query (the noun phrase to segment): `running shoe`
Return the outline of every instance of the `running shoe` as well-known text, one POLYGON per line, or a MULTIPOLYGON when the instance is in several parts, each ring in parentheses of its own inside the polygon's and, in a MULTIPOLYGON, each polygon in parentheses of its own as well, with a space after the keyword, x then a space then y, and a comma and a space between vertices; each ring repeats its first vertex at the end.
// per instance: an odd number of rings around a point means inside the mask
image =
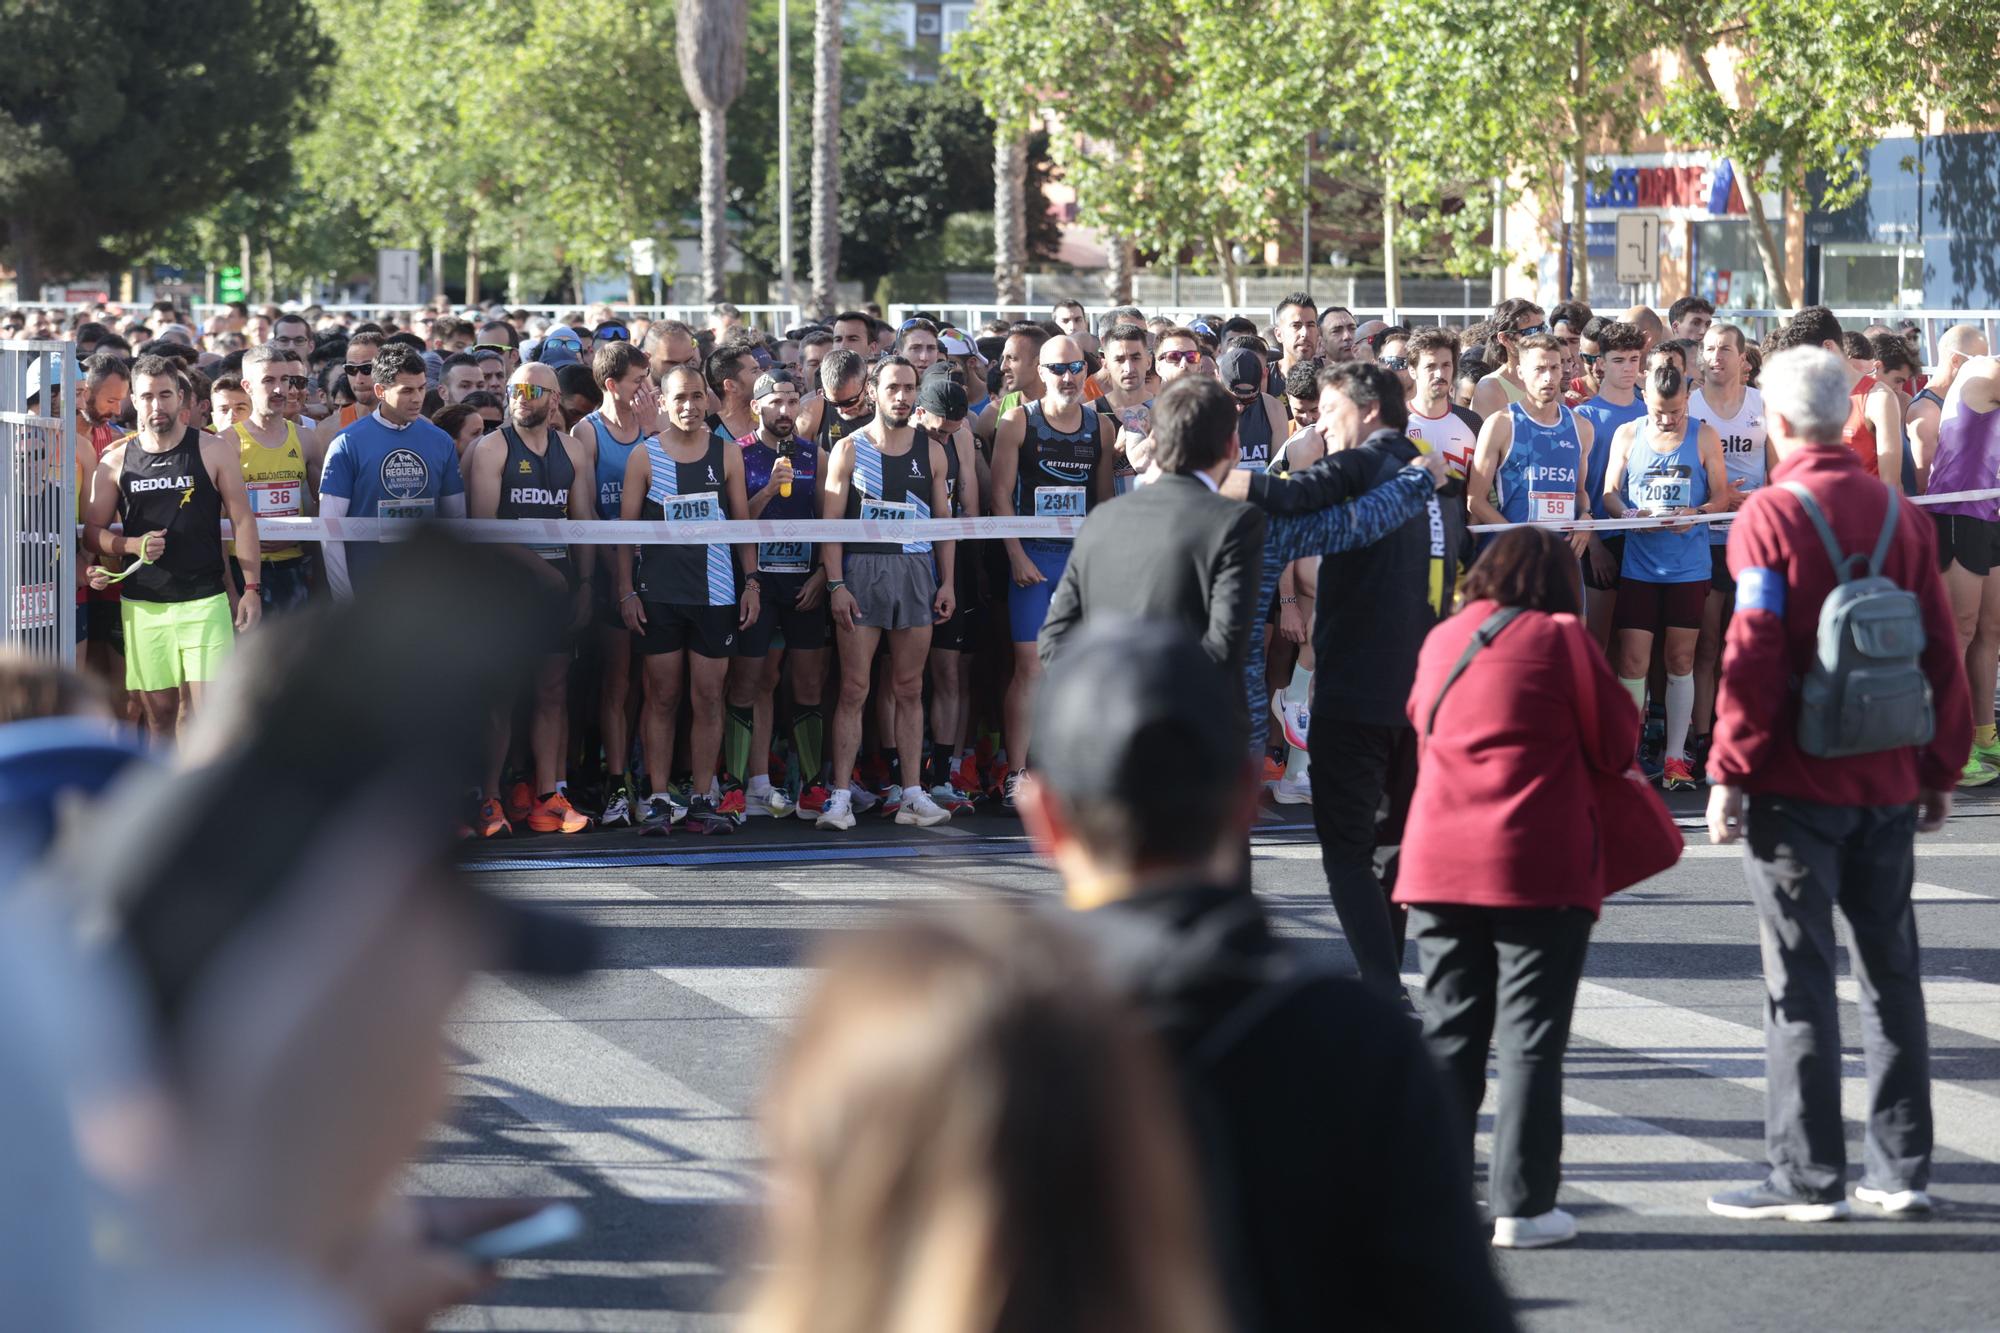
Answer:
POLYGON ((1999 770, 2000 768, 2000 740, 1991 745, 1979 745, 1976 740, 1971 753, 1971 757, 1999 770))
POLYGON ((815 821, 816 828, 843 831, 850 830, 856 825, 853 810, 853 797, 851 791, 844 789, 831 793, 815 821))
POLYGON ((633 807, 637 798, 628 785, 622 784, 611 789, 610 796, 599 822, 602 827, 631 827, 634 822, 633 807))
POLYGON ((1276 719, 1281 723, 1284 739, 1289 746, 1302 751, 1308 748, 1310 706, 1292 702, 1279 695, 1273 697, 1272 711, 1276 719))
POLYGON ((824 784, 814 783, 803 790, 798 799, 795 812, 797 818, 804 820, 816 820, 825 808, 831 797, 829 789, 824 784))
POLYGON ((1929 1213, 1934 1209, 1934 1202, 1924 1189, 1887 1189, 1863 1184, 1856 1187, 1854 1194, 1856 1201, 1869 1204, 1888 1214, 1929 1213))
POLYGON ((639 830, 641 834, 663 836, 670 834, 677 816, 671 802, 663 796, 650 796, 642 803, 639 816, 639 830))
POLYGON ((743 788, 732 781, 725 786, 719 800, 715 802, 714 808, 717 813, 730 820, 733 826, 740 827, 746 822, 748 815, 748 802, 743 788))
POLYGON ((976 808, 976 803, 971 797, 948 782, 933 785, 929 791, 930 798, 942 808, 953 814, 968 812, 976 808))
POLYGON ((897 814, 903 802, 902 786, 892 782, 882 786, 875 794, 880 807, 879 812, 883 818, 893 817, 897 814))
POLYGON ((1312 800, 1310 771, 1299 774, 1295 781, 1289 774, 1284 776, 1270 786, 1269 790, 1274 801, 1279 804, 1289 805, 1310 804, 1312 800))
POLYGON ((1693 790, 1697 784, 1688 758, 1668 756, 1664 761, 1662 775, 1660 780, 1663 790, 1693 790))
POLYGON ((724 835, 735 831, 736 823, 731 817, 721 812, 715 803, 705 796, 695 796, 690 799, 688 810, 681 824, 685 832, 701 835, 724 835))
POLYGON ((529 816, 528 825, 533 832, 572 834, 580 833, 590 828, 591 820, 576 810, 563 793, 557 792, 536 802, 529 816))
POLYGON ((2000 769, 1983 761, 1976 754, 1967 761, 1957 785, 1961 787, 1977 787, 1989 784, 2000 778, 2000 769))
POLYGON ((1263 759, 1261 782, 1266 785, 1272 785, 1282 780, 1285 773, 1285 765, 1267 753, 1263 759))
POLYGON ((751 789, 744 794, 749 817, 768 818, 783 818, 794 814, 794 804, 782 786, 773 785, 762 789, 751 789))
POLYGON ((913 796, 905 796, 900 802, 895 818, 896 824, 929 827, 946 822, 951 818, 950 812, 942 807, 926 792, 919 788, 913 796))
POLYGON ((1025 773, 1021 770, 1014 770, 1007 773, 1004 780, 1001 800, 1002 808, 1011 813, 1017 810, 1017 797, 1020 785, 1025 773))
POLYGON ((481 838, 492 838, 512 835, 512 826, 505 814, 501 802, 494 799, 487 799, 481 803, 474 829, 481 838))
POLYGON ((673 811, 673 820, 677 823, 683 821, 687 816, 692 798, 692 780, 688 779, 678 783, 669 784, 666 794, 673 811))
POLYGON ((853 811, 860 814, 867 813, 878 805, 881 799, 857 780, 851 783, 848 789, 853 811))
POLYGON ((971 794, 983 790, 984 784, 980 781, 978 761, 972 751, 967 751, 953 768, 948 772, 947 781, 952 788, 960 792, 971 794))
POLYGON ((1814 1200, 1786 1193, 1767 1183, 1721 1192, 1710 1196, 1707 1202, 1708 1211, 1719 1216, 1741 1220, 1780 1220, 1805 1223, 1824 1222, 1844 1219, 1852 1213, 1846 1198, 1814 1200))
POLYGON ((525 781, 517 781, 505 789, 504 798, 504 810, 507 817, 512 823, 521 823, 528 819, 536 803, 535 797, 529 783, 525 781))

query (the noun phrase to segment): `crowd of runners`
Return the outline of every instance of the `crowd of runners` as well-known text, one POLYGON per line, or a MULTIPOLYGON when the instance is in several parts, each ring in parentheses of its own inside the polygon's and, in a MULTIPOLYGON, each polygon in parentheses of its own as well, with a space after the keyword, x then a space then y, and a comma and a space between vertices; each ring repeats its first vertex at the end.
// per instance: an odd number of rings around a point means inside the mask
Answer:
MULTIPOLYGON (((116 688, 127 716, 170 739, 241 632, 284 634, 284 617, 319 598, 366 597, 377 553, 370 542, 288 541, 255 520, 288 517, 699 520, 1082 516, 1149 478, 1153 396, 1177 376, 1215 376, 1235 399, 1242 470, 1286 473, 1355 443, 1333 419, 1333 367, 1359 359, 1396 373, 1408 395, 1408 437, 1446 460, 1454 480, 1432 502, 1445 564, 1468 564, 1491 526, 1637 517, 1687 522, 1569 532, 1585 577, 1590 628, 1645 714, 1640 765, 1668 790, 1701 783, 1724 632, 1735 595, 1716 522, 1765 481, 1770 461, 1757 375, 1764 356, 1791 345, 1829 346, 1853 376, 1846 441, 1870 473, 1909 494, 1953 495, 2000 485, 2000 369, 1977 326, 1951 327, 1929 348, 1909 329, 1848 330, 1825 308, 1806 308, 1758 340, 1696 298, 1616 313, 1508 299, 1469 328, 1389 326, 1297 293, 1259 321, 1057 306, 1047 319, 959 328, 920 316, 890 325, 869 310, 769 333, 720 305, 707 326, 623 318, 603 307, 557 322, 508 311, 353 314, 237 307, 200 325, 166 301, 146 313, 0 314, 0 336, 57 336, 74 344, 80 529, 79 658, 116 688)), ((494 722, 489 766, 465 813, 466 835, 575 834, 597 827, 723 835, 756 818, 798 817, 840 831, 869 816, 927 827, 978 810, 1012 812, 1028 756, 1040 633, 1069 551, 1062 538, 965 541, 521 545, 522 589, 568 598, 568 628, 546 653, 531 696, 494 722)), ((1316 558, 1281 568, 1247 689, 1272 722, 1261 761, 1271 800, 1308 803, 1316 558)), ((2000 500, 1930 505, 1972 689, 1976 741, 1964 785, 2000 779, 1993 710, 2000 631, 2000 500)))

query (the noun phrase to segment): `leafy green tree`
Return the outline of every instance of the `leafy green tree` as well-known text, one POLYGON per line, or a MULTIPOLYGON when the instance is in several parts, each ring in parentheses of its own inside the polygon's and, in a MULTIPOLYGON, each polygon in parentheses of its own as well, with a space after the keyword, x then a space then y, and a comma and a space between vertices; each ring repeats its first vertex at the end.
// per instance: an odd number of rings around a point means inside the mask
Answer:
POLYGON ((1678 36, 1681 75, 1670 85, 1658 124, 1678 141, 1709 146, 1733 162, 1775 302, 1787 308, 1794 299, 1761 193, 1776 188, 1805 191, 1813 173, 1823 173, 1817 207, 1838 209, 1864 194, 1866 152, 1894 126, 1926 127, 1935 113, 1954 126, 1989 124, 2000 107, 2000 22, 1990 8, 1949 0, 1736 0, 1723 6, 1684 10, 1652 0, 1638 0, 1648 22, 1678 36), (1735 91, 1719 87, 1710 62, 1726 43, 1735 55, 1735 91))
POLYGON ((233 192, 261 192, 286 179, 291 145, 308 122, 335 53, 313 10, 285 0, 212 0, 195 16, 177 6, 79 0, 55 6, 39 0, 0 0, 0 31, 6 34, 8 73, 0 83, 0 217, 5 227, 4 248, 25 293, 38 293, 41 273, 104 267, 144 252, 176 224, 233 192))

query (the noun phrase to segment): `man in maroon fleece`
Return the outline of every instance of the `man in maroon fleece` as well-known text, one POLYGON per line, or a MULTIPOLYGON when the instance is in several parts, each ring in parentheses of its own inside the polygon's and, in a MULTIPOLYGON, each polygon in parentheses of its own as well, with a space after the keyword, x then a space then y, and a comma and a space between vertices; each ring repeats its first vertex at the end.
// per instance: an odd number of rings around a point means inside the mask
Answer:
POLYGON ((1919 509, 1867 474, 1840 438, 1848 412, 1846 368, 1826 349, 1801 346, 1767 360, 1761 377, 1770 439, 1779 457, 1768 486, 1753 493, 1737 515, 1726 549, 1739 600, 1726 640, 1709 772, 1709 829, 1716 842, 1746 841, 1746 871, 1759 916, 1767 995, 1767 1145, 1772 1171, 1763 1184, 1713 1195, 1709 1210, 1725 1217, 1817 1221, 1847 1216, 1833 908, 1837 904, 1851 926, 1869 1085, 1864 1171, 1855 1198, 1889 1212, 1926 1211, 1932 1135, 1927 1036, 1912 899, 1915 833, 1941 829, 1971 745, 1968 694, 1950 604, 1937 571, 1934 528, 1919 509), (1812 758, 1797 743, 1798 683, 1813 661, 1820 608, 1837 581, 1826 547, 1786 481, 1808 488, 1845 551, 1867 554, 1876 547, 1890 503, 1902 506, 1881 573, 1919 599, 1926 640, 1920 663, 1933 691, 1935 734, 1931 743, 1842 758, 1812 758))

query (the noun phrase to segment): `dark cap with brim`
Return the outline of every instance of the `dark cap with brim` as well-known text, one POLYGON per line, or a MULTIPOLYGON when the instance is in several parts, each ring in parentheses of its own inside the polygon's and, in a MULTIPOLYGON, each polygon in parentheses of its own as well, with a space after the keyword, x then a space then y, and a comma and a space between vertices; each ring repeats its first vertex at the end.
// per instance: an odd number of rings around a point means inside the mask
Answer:
POLYGON ((1032 763, 1038 779, 1064 800, 1146 800, 1146 792, 1170 789, 1209 796, 1230 791, 1243 780, 1248 744, 1235 718, 1241 704, 1231 699, 1232 683, 1186 630, 1170 622, 1115 618, 1088 625, 1063 643, 1037 692, 1032 763))

